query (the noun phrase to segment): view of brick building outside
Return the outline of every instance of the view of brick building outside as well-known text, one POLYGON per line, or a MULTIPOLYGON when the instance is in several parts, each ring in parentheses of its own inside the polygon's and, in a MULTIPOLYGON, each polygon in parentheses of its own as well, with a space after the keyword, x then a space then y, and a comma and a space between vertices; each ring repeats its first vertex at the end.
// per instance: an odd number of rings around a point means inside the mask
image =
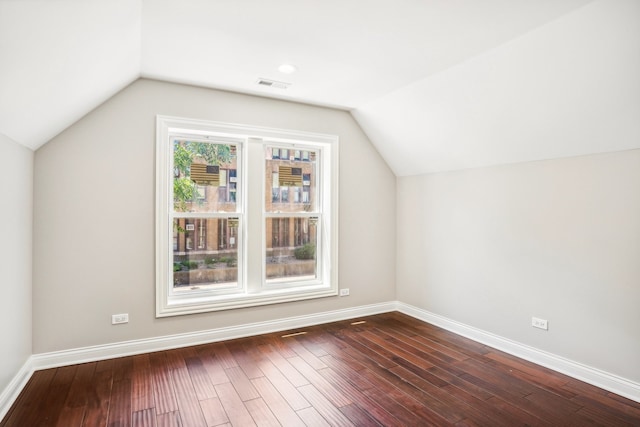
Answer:
MULTIPOLYGON (((266 265, 267 279, 315 276, 315 246, 317 239, 317 228, 313 218, 296 216, 297 213, 314 211, 316 201, 316 152, 268 147, 265 156, 265 193, 264 208, 266 213, 293 213, 289 216, 266 219, 265 236, 266 265), (296 248, 313 250, 312 259, 296 259, 296 248)), ((182 286, 198 284, 228 283, 237 281, 238 224, 232 218, 175 218, 174 223, 173 244, 174 266, 174 286, 182 286)), ((218 164, 216 185, 197 185, 197 200, 187 201, 183 210, 191 213, 206 212, 235 212, 239 180, 236 157, 232 156, 230 163, 218 164)), ((203 159, 195 158, 192 164, 205 163, 203 159)))

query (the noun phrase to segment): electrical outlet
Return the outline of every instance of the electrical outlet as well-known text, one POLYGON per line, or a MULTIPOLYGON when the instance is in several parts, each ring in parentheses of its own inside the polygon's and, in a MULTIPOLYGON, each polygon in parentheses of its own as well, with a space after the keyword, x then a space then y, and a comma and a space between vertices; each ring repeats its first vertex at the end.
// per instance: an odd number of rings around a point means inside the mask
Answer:
POLYGON ((345 289, 340 289, 339 295, 342 297, 351 295, 350 294, 350 292, 348 288, 343 288, 345 289))
POLYGON ((532 317, 532 325, 533 327, 545 330, 548 330, 548 322, 547 320, 534 317, 532 317))
POLYGON ((128 313, 124 313, 122 314, 116 314, 112 315, 112 325, 119 324, 127 323, 129 322, 129 318, 128 313))

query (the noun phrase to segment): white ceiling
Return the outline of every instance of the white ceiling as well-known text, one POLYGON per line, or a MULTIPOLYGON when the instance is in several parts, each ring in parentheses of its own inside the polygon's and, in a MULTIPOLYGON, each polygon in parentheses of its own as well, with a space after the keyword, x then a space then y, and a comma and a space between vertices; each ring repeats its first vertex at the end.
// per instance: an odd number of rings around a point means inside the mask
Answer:
POLYGON ((0 133, 34 150, 140 76, 349 109, 398 176, 403 175, 640 147, 640 108, 640 0, 108 0, 0 0, 0 133), (258 77, 293 83, 286 91, 256 85, 258 77), (278 72, 277 67, 284 62, 294 63, 300 71, 289 76, 278 72), (593 120, 604 117, 606 125, 594 130, 593 120))

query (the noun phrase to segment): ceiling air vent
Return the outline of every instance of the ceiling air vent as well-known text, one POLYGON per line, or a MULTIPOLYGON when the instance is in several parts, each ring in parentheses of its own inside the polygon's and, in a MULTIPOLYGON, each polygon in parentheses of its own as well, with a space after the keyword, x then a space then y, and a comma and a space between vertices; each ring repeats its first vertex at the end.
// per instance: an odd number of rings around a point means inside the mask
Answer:
POLYGON ((280 89, 286 89, 291 86, 291 83, 276 81, 268 79, 262 78, 257 79, 257 84, 261 86, 270 87, 280 89))

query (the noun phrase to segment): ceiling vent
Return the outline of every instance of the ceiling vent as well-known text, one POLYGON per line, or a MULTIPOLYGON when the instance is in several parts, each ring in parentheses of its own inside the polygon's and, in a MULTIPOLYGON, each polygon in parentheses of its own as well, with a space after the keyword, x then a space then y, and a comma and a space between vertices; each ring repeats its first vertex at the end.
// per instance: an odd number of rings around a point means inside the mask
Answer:
POLYGON ((262 78, 257 79, 257 84, 261 86, 270 87, 280 89, 286 89, 291 86, 291 83, 276 81, 268 79, 262 78))

